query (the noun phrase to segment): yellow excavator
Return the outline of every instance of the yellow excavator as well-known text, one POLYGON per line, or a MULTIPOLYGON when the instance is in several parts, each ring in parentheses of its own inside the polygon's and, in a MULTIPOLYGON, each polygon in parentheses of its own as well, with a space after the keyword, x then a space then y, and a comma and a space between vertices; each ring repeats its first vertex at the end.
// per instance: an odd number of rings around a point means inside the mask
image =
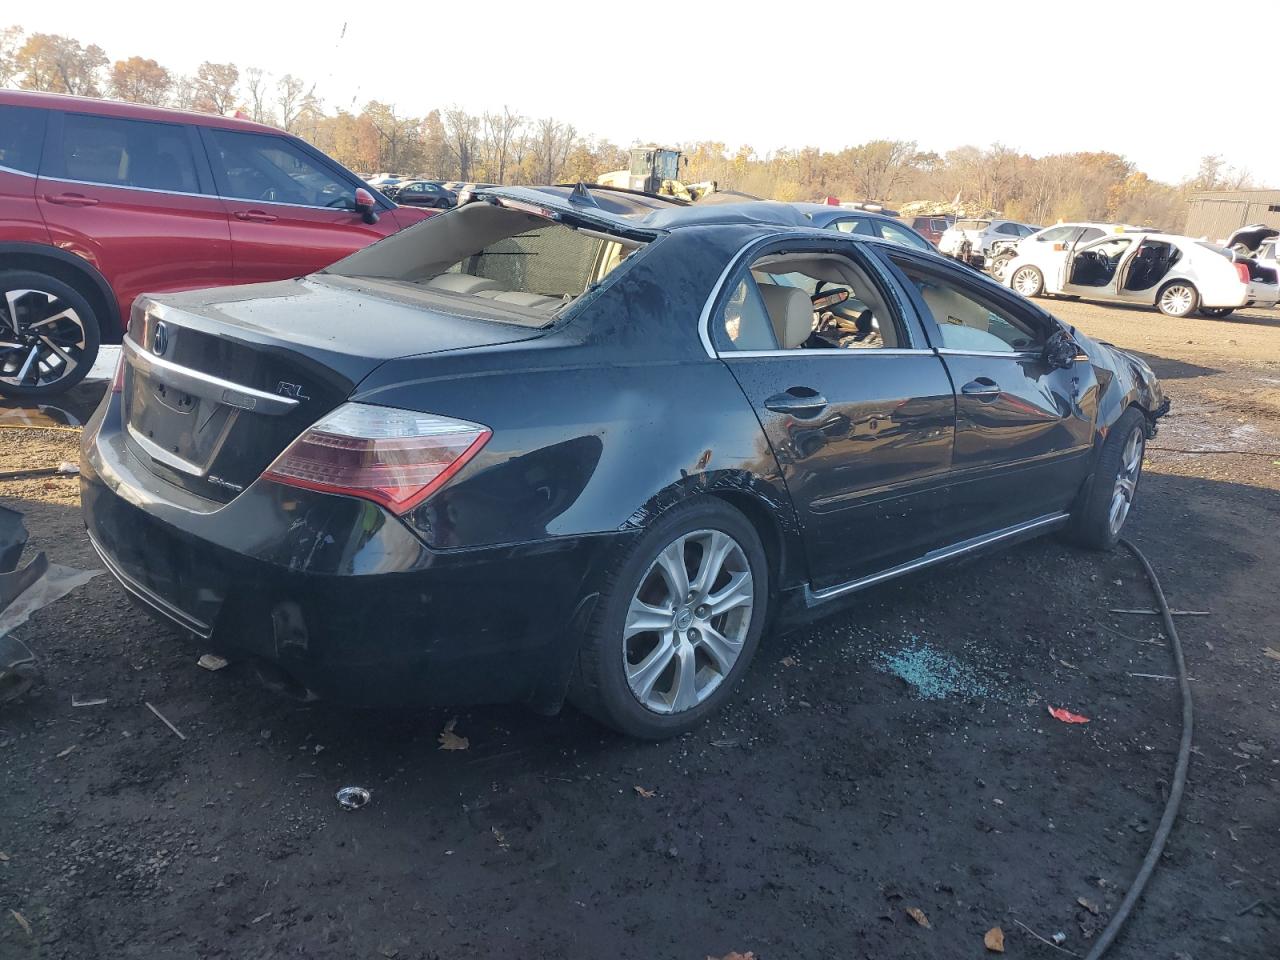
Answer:
POLYGON ((631 169, 614 171, 599 175, 596 182, 601 185, 634 190, 674 197, 689 202, 697 201, 717 190, 716 181, 706 181, 695 183, 685 183, 680 178, 680 168, 688 163, 680 151, 651 145, 633 148, 630 152, 631 169))

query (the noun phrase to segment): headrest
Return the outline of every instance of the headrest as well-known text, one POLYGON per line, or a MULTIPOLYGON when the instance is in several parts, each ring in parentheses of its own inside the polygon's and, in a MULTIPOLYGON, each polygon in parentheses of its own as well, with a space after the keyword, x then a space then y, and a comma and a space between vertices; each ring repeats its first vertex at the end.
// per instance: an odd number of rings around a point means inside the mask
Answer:
POLYGON ((761 284, 759 288, 771 321, 779 347, 783 349, 792 349, 800 346, 811 335, 813 327, 813 305, 808 295, 799 288, 774 284, 761 284))

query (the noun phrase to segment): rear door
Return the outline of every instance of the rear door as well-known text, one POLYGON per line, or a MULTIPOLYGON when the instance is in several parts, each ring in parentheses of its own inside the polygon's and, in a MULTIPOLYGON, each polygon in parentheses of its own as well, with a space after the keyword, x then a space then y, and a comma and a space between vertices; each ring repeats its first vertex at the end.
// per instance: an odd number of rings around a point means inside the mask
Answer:
POLYGON ((54 245, 87 259, 110 281, 126 323, 131 303, 141 292, 161 292, 224 285, 233 282, 231 246, 226 212, 215 191, 192 127, 185 124, 131 119, 74 112, 50 113, 50 132, 37 188, 39 206, 54 245))
MULTIPOLYGON (((801 522, 811 580, 818 590, 860 579, 917 558, 939 544, 945 533, 938 523, 947 511, 946 484, 954 432, 954 396, 944 365, 926 346, 878 275, 871 261, 859 254, 852 261, 862 279, 848 286, 859 315, 872 309, 885 345, 872 348, 780 348, 762 288, 791 286, 804 304, 812 288, 800 275, 784 274, 756 279, 744 263, 727 281, 708 315, 712 343, 753 405, 801 522)), ((854 257, 854 244, 838 240, 837 247, 854 257)), ((787 252, 799 249, 792 239, 787 252)), ((832 283, 822 293, 840 289, 832 283)))
POLYGON ((283 279, 312 273, 395 231, 399 225, 388 207, 376 224, 367 224, 354 208, 355 190, 362 185, 322 156, 290 137, 209 127, 200 128, 217 185, 229 212, 236 281, 244 283, 283 279))
POLYGON ((958 540, 986 534, 1069 509, 1087 474, 1100 387, 1088 358, 1080 355, 1069 369, 1052 368, 1042 357, 1046 340, 1059 329, 1055 320, 1031 304, 983 277, 949 267, 946 263, 895 253, 890 253, 927 325, 956 387, 957 415, 949 521, 958 540))
POLYGON ((3 241, 49 243, 49 236, 37 203, 37 177, 45 136, 47 110, 0 104, 0 223, 3 227, 3 241))

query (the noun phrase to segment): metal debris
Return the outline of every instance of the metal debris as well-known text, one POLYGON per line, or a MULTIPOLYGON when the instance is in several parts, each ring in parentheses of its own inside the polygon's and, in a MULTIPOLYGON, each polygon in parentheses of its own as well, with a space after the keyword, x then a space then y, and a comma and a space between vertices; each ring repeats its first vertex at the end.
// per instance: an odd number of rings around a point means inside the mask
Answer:
POLYGON ((145 706, 171 730, 175 734, 182 740, 187 740, 186 736, 171 722, 154 706, 149 702, 144 701, 145 706))
POLYGON ((367 805, 371 799, 371 792, 365 788, 356 786, 347 786, 338 790, 335 796, 337 801, 342 808, 348 810, 357 810, 367 805))
POLYGON ((198 666, 210 671, 217 671, 225 668, 228 664, 228 660, 218 655, 206 653, 200 657, 197 662, 198 666))

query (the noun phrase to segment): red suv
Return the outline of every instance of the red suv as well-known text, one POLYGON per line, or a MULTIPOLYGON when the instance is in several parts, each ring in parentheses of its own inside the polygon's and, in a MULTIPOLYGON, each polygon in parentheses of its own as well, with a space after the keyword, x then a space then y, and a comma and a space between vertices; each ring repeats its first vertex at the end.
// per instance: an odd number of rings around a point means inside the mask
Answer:
POLYGON ((336 162, 298 138, 265 125, 118 102, 0 90, 0 395, 35 399, 68 389, 87 373, 102 342, 120 342, 132 301, 141 293, 277 280, 311 273, 368 244, 431 215, 434 211, 397 207, 336 162))

